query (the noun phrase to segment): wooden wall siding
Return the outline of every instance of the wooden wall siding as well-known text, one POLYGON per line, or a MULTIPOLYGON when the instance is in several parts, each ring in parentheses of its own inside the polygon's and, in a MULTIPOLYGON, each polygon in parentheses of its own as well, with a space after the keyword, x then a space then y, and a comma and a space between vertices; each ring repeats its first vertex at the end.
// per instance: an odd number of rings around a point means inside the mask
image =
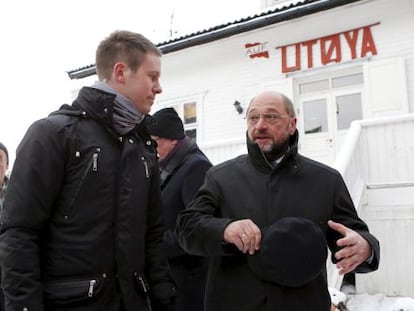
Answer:
POLYGON ((391 117, 376 121, 362 121, 363 125, 367 130, 363 131, 364 134, 361 139, 361 143, 364 148, 364 153, 366 164, 364 169, 364 173, 366 177, 366 182, 368 185, 379 184, 390 184, 408 182, 414 182, 414 114, 408 114, 404 116, 393 118, 391 117))
POLYGON ((222 162, 230 159, 242 154, 247 154, 246 142, 246 138, 239 138, 235 139, 220 141, 214 143, 204 144, 200 144, 200 148, 207 156, 213 164, 218 164, 222 162))
POLYGON ((412 239, 414 235, 414 183, 391 187, 379 187, 369 188, 366 193, 366 203, 362 208, 361 216, 366 220, 371 230, 380 241, 381 249, 381 260, 379 270, 370 274, 356 274, 356 289, 358 293, 380 293, 391 296, 407 296, 414 297, 414 270, 411 265, 414 261, 414 250, 412 246, 412 239))

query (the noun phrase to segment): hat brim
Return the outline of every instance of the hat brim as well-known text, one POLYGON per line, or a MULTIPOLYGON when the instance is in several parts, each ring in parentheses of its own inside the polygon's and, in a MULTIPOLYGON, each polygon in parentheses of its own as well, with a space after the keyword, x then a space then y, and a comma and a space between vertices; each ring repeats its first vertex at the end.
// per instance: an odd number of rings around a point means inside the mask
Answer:
POLYGON ((309 219, 297 217, 286 217, 279 220, 267 228, 262 229, 262 238, 261 249, 253 255, 248 255, 248 263, 254 273, 264 280, 276 283, 280 285, 293 287, 302 286, 316 278, 323 270, 325 266, 327 257, 327 246, 325 237, 319 226, 309 219))

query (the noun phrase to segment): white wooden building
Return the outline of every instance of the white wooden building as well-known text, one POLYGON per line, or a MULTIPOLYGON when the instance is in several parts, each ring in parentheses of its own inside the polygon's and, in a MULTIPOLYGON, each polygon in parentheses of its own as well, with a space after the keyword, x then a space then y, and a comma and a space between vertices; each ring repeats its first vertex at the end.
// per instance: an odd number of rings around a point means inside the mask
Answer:
MULTIPOLYGON (((162 94, 158 96, 152 112, 164 107, 174 106, 182 117, 188 135, 193 137, 215 164, 245 152, 245 110, 252 97, 262 89, 280 90, 293 99, 297 113, 301 153, 335 167, 343 174, 359 212, 379 239, 382 249, 380 270, 366 275, 357 275, 356 282, 357 291, 399 296, 414 296, 414 248, 409 246, 414 233, 414 0, 309 0, 283 6, 275 6, 264 12, 158 44, 164 54, 162 64, 162 94)), ((67 72, 73 80, 74 93, 83 85, 91 84, 96 79, 94 65, 67 72)), ((339 287, 341 280, 333 266, 329 266, 329 285, 339 287)))

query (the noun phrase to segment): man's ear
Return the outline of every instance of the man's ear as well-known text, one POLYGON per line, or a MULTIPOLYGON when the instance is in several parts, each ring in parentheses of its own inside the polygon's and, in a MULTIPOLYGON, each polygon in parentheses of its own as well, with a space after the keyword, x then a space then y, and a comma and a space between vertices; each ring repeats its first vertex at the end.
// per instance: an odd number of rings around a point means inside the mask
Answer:
POLYGON ((114 64, 113 71, 114 77, 116 81, 120 83, 124 83, 125 81, 125 74, 127 70, 127 66, 123 63, 122 62, 118 62, 114 64))
POLYGON ((297 123, 297 119, 296 117, 292 117, 289 123, 289 134, 292 135, 295 133, 297 126, 296 128, 297 123))

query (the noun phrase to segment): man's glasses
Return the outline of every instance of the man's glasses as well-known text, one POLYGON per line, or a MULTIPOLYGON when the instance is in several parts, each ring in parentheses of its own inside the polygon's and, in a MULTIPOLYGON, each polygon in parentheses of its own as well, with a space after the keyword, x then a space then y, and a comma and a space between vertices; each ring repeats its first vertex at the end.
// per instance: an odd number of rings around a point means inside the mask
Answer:
POLYGON ((271 113, 253 114, 254 113, 247 115, 246 119, 249 125, 254 125, 258 123, 260 118, 263 118, 266 123, 270 124, 274 124, 278 123, 281 119, 288 117, 290 117, 290 115, 283 115, 275 113, 271 113))

